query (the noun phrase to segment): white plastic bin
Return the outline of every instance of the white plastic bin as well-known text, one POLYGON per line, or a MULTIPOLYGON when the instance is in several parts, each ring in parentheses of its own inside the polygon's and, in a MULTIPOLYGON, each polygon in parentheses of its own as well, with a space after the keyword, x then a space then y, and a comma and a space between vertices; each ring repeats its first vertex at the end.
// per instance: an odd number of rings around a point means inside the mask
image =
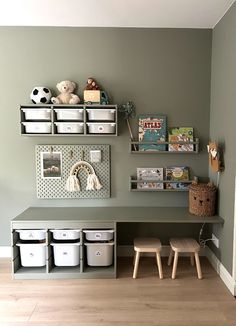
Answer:
POLYGON ((92 134, 96 133, 97 134, 101 134, 105 133, 110 134, 115 133, 115 129, 116 125, 115 123, 102 123, 96 122, 98 123, 92 122, 94 123, 87 123, 88 128, 88 132, 92 134))
POLYGON ((87 264, 90 266, 108 266, 112 265, 113 261, 114 242, 110 243, 85 243, 85 245, 87 249, 87 264))
POLYGON ((45 240, 46 238, 46 230, 16 230, 17 233, 19 233, 19 238, 22 240, 45 240))
POLYGON ((25 128, 25 132, 28 133, 51 133, 52 125, 52 123, 50 122, 22 122, 25 128))
POLYGON ((107 108, 103 109, 87 109, 88 114, 88 118, 90 121, 99 120, 114 121, 115 119, 115 109, 110 109, 107 108))
POLYGON ((113 239, 114 237, 114 230, 84 230, 82 231, 86 234, 85 235, 86 240, 91 241, 108 241, 113 239))
POLYGON ((21 110, 24 112, 25 120, 51 120, 51 109, 43 108, 26 108, 21 110))
POLYGON ((73 122, 63 123, 65 122, 55 122, 55 124, 57 127, 57 132, 60 133, 78 133, 80 134, 84 132, 84 125, 83 123, 73 122))
POLYGON ((81 230, 63 229, 57 229, 53 230, 49 230, 53 233, 53 239, 58 240, 76 240, 80 239, 80 232, 81 230))
POLYGON ((83 121, 83 109, 55 109, 57 120, 76 120, 83 121))
POLYGON ((22 244, 20 243, 16 245, 20 247, 21 266, 26 267, 41 267, 46 265, 46 244, 44 243, 30 244, 32 243, 22 244))
POLYGON ((55 266, 78 266, 80 263, 80 243, 50 243, 53 247, 54 257, 54 262, 55 266))

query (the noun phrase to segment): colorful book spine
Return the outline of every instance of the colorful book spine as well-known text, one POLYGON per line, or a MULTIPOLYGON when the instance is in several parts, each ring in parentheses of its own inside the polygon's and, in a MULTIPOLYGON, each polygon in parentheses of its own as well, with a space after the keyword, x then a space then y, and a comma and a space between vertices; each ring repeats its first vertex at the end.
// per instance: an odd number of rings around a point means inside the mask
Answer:
POLYGON ((192 151, 194 150, 194 146, 193 144, 189 144, 189 142, 193 142, 193 128, 191 127, 175 127, 173 128, 169 128, 168 139, 169 142, 176 142, 175 144, 169 144, 168 146, 168 150, 171 151, 192 151), (186 142, 186 144, 177 144, 177 142, 182 142, 186 142))
POLYGON ((166 142, 167 124, 167 120, 166 116, 158 115, 140 115, 139 118, 139 142, 150 142, 150 144, 140 144, 139 147, 139 151, 165 151, 166 149, 166 145, 164 144, 158 144, 155 142, 162 141, 166 142))

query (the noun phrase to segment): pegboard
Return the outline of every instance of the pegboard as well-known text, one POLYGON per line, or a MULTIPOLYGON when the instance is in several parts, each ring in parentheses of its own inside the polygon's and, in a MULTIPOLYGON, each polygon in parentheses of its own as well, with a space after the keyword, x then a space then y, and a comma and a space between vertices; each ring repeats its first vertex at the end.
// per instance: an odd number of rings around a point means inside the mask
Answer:
POLYGON ((68 199, 75 198, 73 199, 84 198, 110 198, 110 145, 36 145, 36 173, 37 193, 37 197, 43 199, 52 199, 61 198, 68 199), (66 181, 70 173, 71 168, 76 162, 83 160, 91 164, 95 171, 95 172, 99 179, 102 186, 101 190, 86 190, 87 179, 87 175, 84 171, 80 171, 79 175, 78 175, 82 190, 74 192, 68 192, 65 188, 66 181), (51 154, 56 153, 61 153, 61 160, 60 177, 45 177, 43 170, 42 155, 46 156, 40 153, 47 153, 51 154), (101 150, 102 158, 100 163, 90 163, 90 150, 101 150))

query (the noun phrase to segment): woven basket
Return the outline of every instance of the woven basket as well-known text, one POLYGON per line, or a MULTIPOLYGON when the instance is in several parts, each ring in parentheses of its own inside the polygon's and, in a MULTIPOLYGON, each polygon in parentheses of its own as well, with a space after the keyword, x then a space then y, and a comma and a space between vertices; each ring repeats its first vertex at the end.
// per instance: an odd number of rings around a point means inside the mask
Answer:
POLYGON ((198 183, 200 184, 191 184, 189 188, 189 212, 192 214, 199 216, 211 216, 215 215, 216 199, 216 193, 217 189, 214 185, 210 184, 198 183))

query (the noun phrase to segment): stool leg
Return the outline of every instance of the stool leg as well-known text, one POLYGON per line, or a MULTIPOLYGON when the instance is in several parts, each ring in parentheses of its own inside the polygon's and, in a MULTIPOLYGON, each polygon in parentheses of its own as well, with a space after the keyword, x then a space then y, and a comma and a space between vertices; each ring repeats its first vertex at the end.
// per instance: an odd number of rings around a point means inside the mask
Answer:
POLYGON ((172 249, 170 249, 170 252, 168 260, 168 266, 170 266, 172 262, 173 254, 174 253, 172 249))
POLYGON ((140 252, 137 251, 135 257, 135 262, 133 274, 133 278, 136 278, 137 276, 138 267, 139 263, 140 252))
POLYGON ((172 272, 172 279, 175 279, 176 275, 177 266, 178 260, 178 252, 176 251, 175 250, 174 261, 172 272))
POLYGON ((157 266, 158 266, 159 276, 160 279, 163 279, 162 263, 161 261, 160 252, 156 252, 157 266))
POLYGON ((202 279, 202 274, 200 262, 198 252, 195 252, 195 256, 196 266, 198 277, 200 279, 202 279))
POLYGON ((133 260, 133 267, 135 264, 136 254, 137 252, 135 250, 133 260))
POLYGON ((190 260, 191 266, 194 266, 194 255, 192 252, 190 255, 190 260))

